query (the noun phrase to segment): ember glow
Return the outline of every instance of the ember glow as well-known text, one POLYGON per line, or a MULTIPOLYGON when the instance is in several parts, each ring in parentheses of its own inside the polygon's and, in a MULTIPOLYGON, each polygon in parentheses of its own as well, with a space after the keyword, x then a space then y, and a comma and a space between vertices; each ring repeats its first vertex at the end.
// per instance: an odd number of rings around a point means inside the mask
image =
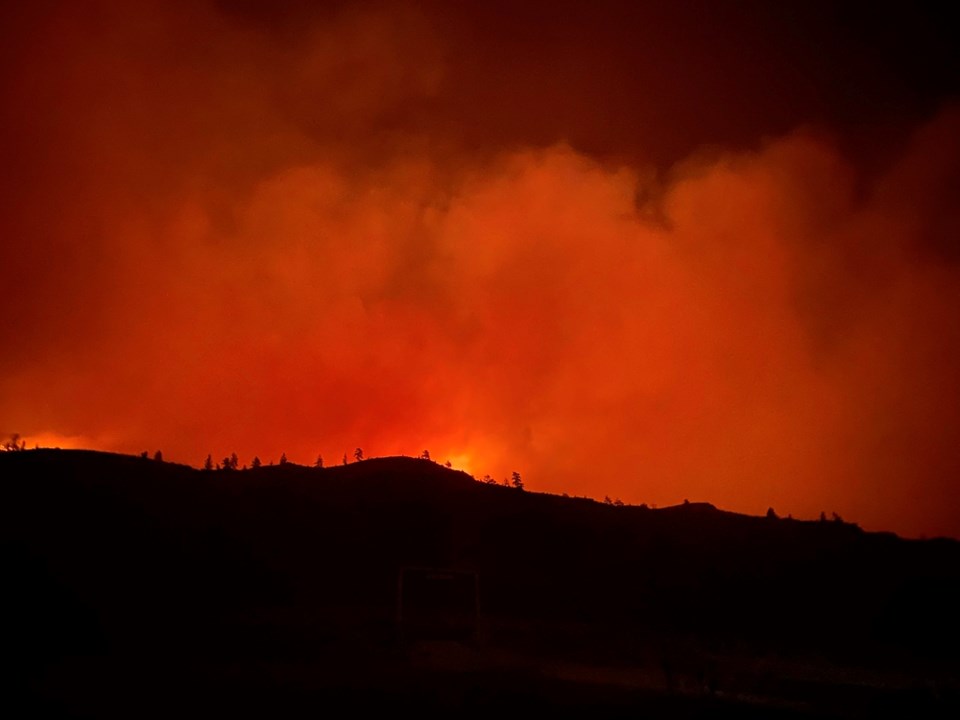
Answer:
POLYGON ((590 3, 591 11, 539 3, 513 17, 508 3, 456 10, 449 3, 347 3, 318 12, 298 3, 50 3, 3 12, 1 224, 5 310, 0 330, 0 430, 34 443, 153 453, 194 465, 227 455, 335 464, 361 446, 367 456, 421 453, 498 481, 518 469, 528 489, 665 505, 689 498, 744 512, 816 517, 824 509, 872 529, 960 536, 960 213, 960 127, 955 50, 937 47, 936 19, 909 13, 904 42, 926 42, 926 55, 885 55, 890 28, 846 39, 847 27, 804 16, 821 34, 810 48, 781 27, 785 17, 716 5, 711 32, 686 11, 590 3), (925 58, 940 64, 953 85, 910 84, 925 58), (824 43, 838 53, 829 69, 821 66, 824 43), (843 82, 860 88, 858 106, 843 82))

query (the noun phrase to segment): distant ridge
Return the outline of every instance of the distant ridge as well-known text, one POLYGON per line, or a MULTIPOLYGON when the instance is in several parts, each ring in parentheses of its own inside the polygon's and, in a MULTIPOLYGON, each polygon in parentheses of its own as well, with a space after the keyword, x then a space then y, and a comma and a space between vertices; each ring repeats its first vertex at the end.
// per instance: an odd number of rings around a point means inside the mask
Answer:
MULTIPOLYGON (((905 541, 890 533, 868 533, 851 524, 738 515, 698 501, 659 509, 615 505, 490 485, 427 460, 397 456, 317 469, 288 463, 243 471, 209 471, 137 457, 82 450, 35 450, 0 454, 0 537, 5 573, 4 611, 0 625, 8 667, 15 667, 48 715, 64 715, 59 699, 90 682, 87 657, 110 663, 99 693, 74 695, 81 716, 104 716, 84 698, 115 702, 113 718, 146 699, 169 697, 167 717, 202 688, 212 707, 229 707, 233 716, 264 717, 282 706, 299 713, 290 667, 310 681, 315 705, 337 697, 391 707, 449 702, 457 708, 483 697, 514 708, 518 693, 539 703, 608 702, 611 690, 586 690, 580 682, 552 680, 545 686, 544 667, 594 676, 606 667, 629 667, 674 692, 717 687, 741 710, 740 694, 791 703, 799 681, 819 703, 795 707, 849 709, 851 692, 867 703, 900 701, 913 710, 929 696, 902 693, 933 678, 956 677, 960 596, 960 542, 905 541), (434 569, 421 577, 462 578, 479 609, 470 647, 423 665, 396 644, 416 631, 398 621, 398 583, 404 568, 434 569), (488 669, 463 675, 453 668, 468 660, 488 669), (169 677, 177 671, 188 675, 172 690, 169 677), (811 665, 822 680, 809 688, 811 665), (786 668, 771 677, 772 658, 786 668)), ((444 602, 441 589, 418 613, 431 633, 449 632, 443 620, 430 621, 429 602, 444 602)), ((642 695, 641 708, 664 700, 642 695)))
POLYGON ((124 624, 163 605, 163 614, 186 626, 216 616, 279 604, 315 608, 347 605, 389 615, 398 568, 412 566, 469 568, 481 576, 483 610, 490 618, 520 618, 564 624, 571 618, 603 628, 612 623, 635 632, 697 632, 707 638, 739 638, 738 642, 784 651, 811 648, 840 655, 864 648, 878 654, 909 646, 914 653, 944 653, 958 639, 956 607, 960 606, 960 542, 905 541, 889 533, 871 533, 846 523, 752 517, 719 510, 709 503, 694 502, 658 509, 613 505, 486 484, 430 461, 405 457, 378 458, 320 469, 290 463, 243 471, 208 471, 136 457, 82 450, 38 450, 0 454, 1 531, 6 548, 13 548, 11 585, 21 591, 21 613, 50 601, 39 588, 64 588, 51 596, 124 624))
MULTIPOLYGON (((19 452, 0 453, 0 471, 12 475, 41 475, 45 473, 63 480, 70 477, 122 482, 138 479, 147 484, 165 478, 173 482, 192 476, 199 487, 221 487, 228 481, 238 489, 269 481, 272 487, 288 487, 288 483, 307 483, 301 490, 308 492, 320 490, 341 493, 348 489, 340 484, 358 482, 371 491, 391 493, 401 490, 410 494, 409 499, 438 492, 447 495, 458 492, 496 497, 499 501, 533 507, 542 502, 544 508, 595 506, 605 512, 614 511, 630 517, 670 516, 678 523, 697 517, 707 522, 764 522, 769 529, 771 518, 744 514, 721 509, 708 502, 687 502, 657 508, 644 505, 612 505, 592 498, 552 494, 481 482, 462 470, 452 469, 431 460, 406 456, 375 457, 343 464, 328 465, 321 468, 289 462, 235 470, 219 469, 208 471, 183 464, 97 450, 41 448, 19 452), (325 485, 311 485, 322 480, 325 485)), ((800 526, 863 533, 857 525, 836 520, 800 520, 792 518, 775 518, 795 528, 800 526)), ((892 532, 868 532, 874 536, 897 537, 892 532)), ((957 542, 948 538, 936 538, 946 543, 957 542)), ((176 493, 176 483, 168 489, 176 493)), ((320 500, 324 493, 314 494, 320 500)))

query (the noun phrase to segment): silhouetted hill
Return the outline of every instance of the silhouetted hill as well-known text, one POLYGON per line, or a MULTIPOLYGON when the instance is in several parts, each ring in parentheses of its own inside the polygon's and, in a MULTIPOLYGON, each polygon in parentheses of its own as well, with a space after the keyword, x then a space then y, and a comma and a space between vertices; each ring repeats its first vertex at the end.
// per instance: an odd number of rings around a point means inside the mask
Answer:
MULTIPOLYGON (((951 540, 911 541, 837 522, 811 522, 744 516, 696 502, 664 509, 610 505, 489 485, 426 460, 384 457, 320 470, 288 464, 243 471, 206 471, 140 458, 87 451, 38 450, 0 454, 0 522, 4 548, 6 649, 29 682, 50 688, 50 668, 65 657, 214 658, 208 662, 326 662, 326 678, 351 654, 369 672, 370 658, 396 646, 398 571, 406 566, 474 571, 479 582, 480 628, 472 646, 555 663, 655 668, 672 688, 679 678, 725 675, 728 688, 751 686, 763 673, 742 667, 747 658, 765 657, 823 667, 856 667, 894 674, 902 685, 955 676, 960 598, 960 543, 951 540)), ((781 676, 771 696, 790 696, 781 676)), ((324 688, 352 686, 345 678, 324 688)))

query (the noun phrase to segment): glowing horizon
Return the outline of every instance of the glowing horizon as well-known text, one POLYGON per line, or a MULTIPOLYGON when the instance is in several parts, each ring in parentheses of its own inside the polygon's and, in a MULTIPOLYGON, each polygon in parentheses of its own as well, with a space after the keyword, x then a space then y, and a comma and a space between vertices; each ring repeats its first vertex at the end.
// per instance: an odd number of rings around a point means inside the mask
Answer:
POLYGON ((663 505, 699 499, 733 511, 814 517, 833 511, 867 529, 960 537, 960 316, 956 181, 960 160, 960 96, 924 20, 903 57, 861 28, 842 28, 799 4, 786 19, 818 35, 809 47, 784 30, 778 9, 757 17, 705 3, 703 24, 671 4, 574 6, 533 2, 523 15, 495 2, 482 8, 390 2, 311 8, 297 4, 128 4, 103 0, 90 13, 66 3, 11 11, 0 90, 5 158, 0 229, 6 249, 0 275, 10 302, 0 329, 0 434, 131 454, 146 451, 195 466, 230 455, 338 464, 357 447, 374 456, 422 453, 498 480, 518 470, 531 490, 663 505), (941 89, 917 69, 942 66, 941 89))

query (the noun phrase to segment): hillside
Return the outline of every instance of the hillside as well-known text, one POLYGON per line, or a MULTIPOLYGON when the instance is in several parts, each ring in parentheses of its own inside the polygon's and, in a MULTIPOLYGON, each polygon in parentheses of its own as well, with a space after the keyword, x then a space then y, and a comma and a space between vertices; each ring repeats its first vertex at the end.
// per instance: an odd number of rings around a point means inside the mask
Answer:
POLYGON ((322 469, 285 465, 242 471, 206 472, 170 463, 85 451, 40 450, 0 454, 0 520, 4 553, 7 651, 21 674, 15 681, 41 702, 103 715, 124 714, 95 692, 70 689, 79 667, 127 668, 129 687, 153 686, 159 667, 178 667, 178 694, 213 697, 212 688, 256 687, 258 701, 273 703, 279 687, 293 682, 303 704, 360 687, 365 697, 397 699, 399 676, 410 701, 436 700, 430 672, 466 663, 444 702, 454 707, 481 692, 485 699, 523 695, 531 704, 601 702, 583 688, 643 694, 641 698, 603 695, 602 703, 669 703, 673 715, 694 689, 716 703, 760 696, 789 712, 840 712, 902 702, 937 708, 956 701, 960 544, 952 540, 910 541, 836 522, 806 522, 744 516, 697 503, 658 510, 609 505, 488 485, 426 460, 387 457, 322 469), (469 632, 442 636, 442 625, 398 623, 398 580, 400 568, 441 568, 477 579, 480 619, 469 632), (618 673, 637 672, 637 680, 610 681, 618 673), (227 666, 247 680, 232 684, 227 666), (274 683, 278 666, 291 675, 274 683), (853 672, 856 684, 836 679, 853 672))

